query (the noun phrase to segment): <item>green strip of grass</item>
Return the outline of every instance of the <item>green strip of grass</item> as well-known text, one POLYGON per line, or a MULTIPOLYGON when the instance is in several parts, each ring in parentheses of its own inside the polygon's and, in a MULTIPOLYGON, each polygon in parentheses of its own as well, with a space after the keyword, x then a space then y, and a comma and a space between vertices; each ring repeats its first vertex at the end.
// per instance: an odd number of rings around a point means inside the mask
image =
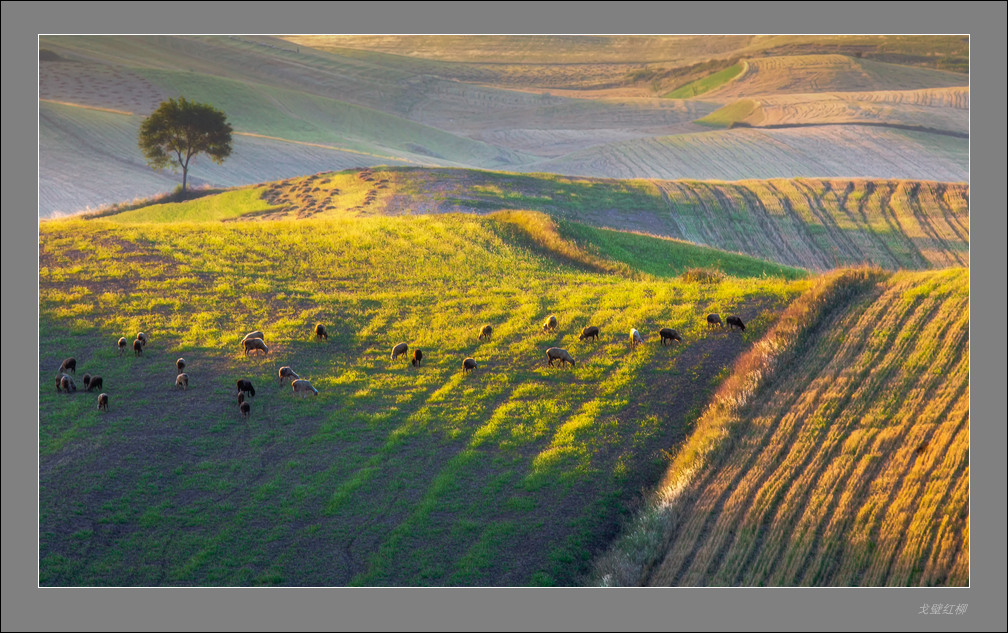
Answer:
POLYGON ((183 202, 158 204, 113 215, 106 217, 109 221, 117 223, 164 223, 218 221, 237 217, 247 214, 268 211, 273 207, 262 199, 260 188, 246 188, 183 202))
POLYGON ((743 69, 743 64, 739 63, 730 67, 684 85, 664 95, 666 98, 679 99, 684 99, 694 97, 719 87, 739 75, 743 69))
POLYGON ((754 112, 757 106, 756 102, 750 99, 741 99, 723 107, 694 122, 714 127, 729 127, 733 124, 741 123, 754 112))

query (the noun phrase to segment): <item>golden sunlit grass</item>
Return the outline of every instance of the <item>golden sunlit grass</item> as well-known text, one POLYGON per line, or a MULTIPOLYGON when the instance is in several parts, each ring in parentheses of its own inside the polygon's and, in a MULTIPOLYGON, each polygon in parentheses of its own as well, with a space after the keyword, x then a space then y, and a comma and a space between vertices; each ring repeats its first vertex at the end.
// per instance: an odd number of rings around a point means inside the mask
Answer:
POLYGON ((300 584, 331 585, 574 584, 587 569, 590 554, 664 465, 661 449, 678 442, 730 361, 771 326, 780 310, 810 282, 779 277, 725 277, 716 283, 695 283, 637 272, 629 276, 598 273, 592 261, 621 270, 625 263, 588 254, 591 244, 568 245, 541 215, 517 216, 518 225, 496 218, 454 214, 400 217, 344 215, 305 221, 114 223, 108 219, 48 221, 40 224, 40 576, 42 584, 209 585, 300 584), (51 374, 67 355, 78 358, 78 371, 103 375, 111 412, 98 414, 91 394, 55 394, 51 374), (707 332, 701 318, 711 310, 742 313, 752 326, 745 333, 707 332), (302 400, 276 378, 279 365, 290 365, 320 391, 302 400), (234 392, 237 378, 251 378, 257 390, 248 422, 238 415, 234 392), (142 330, 151 336, 143 356, 119 355, 114 342, 142 330), (388 359, 390 348, 402 340, 425 351, 422 367, 388 359), (264 330, 270 353, 244 357, 239 339, 253 329, 264 330), (577 360, 575 368, 547 368, 545 348, 565 346, 577 360), (661 326, 679 329, 685 344, 662 348, 655 333, 661 326), (175 359, 188 360, 189 390, 174 390, 175 359), (601 341, 579 341, 578 332, 589 323, 601 327, 601 341), (561 318, 556 333, 543 333, 539 325, 549 313, 561 318), (645 345, 632 350, 626 339, 631 326, 645 335, 645 345), (463 376, 461 359, 475 357, 480 368, 463 376), (316 322, 327 324, 329 341, 314 341, 316 322), (494 324, 491 340, 477 340, 480 327, 494 324))
POLYGON ((606 584, 705 585, 836 585, 847 586, 964 585, 968 583, 968 399, 968 273, 962 268, 925 273, 861 274, 860 280, 847 273, 807 293, 789 308, 775 327, 796 332, 778 354, 760 349, 774 340, 776 329, 741 360, 672 464, 652 504, 598 567, 597 581, 606 584), (770 369, 773 380, 763 384, 752 363, 762 355, 778 361, 770 369))

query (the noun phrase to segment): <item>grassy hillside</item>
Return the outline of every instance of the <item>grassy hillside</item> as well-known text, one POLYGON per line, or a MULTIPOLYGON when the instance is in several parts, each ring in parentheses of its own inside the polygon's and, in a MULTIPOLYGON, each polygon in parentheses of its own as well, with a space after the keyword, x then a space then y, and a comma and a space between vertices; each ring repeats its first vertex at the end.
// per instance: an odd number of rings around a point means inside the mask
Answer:
MULTIPOLYGON (((137 210, 107 217, 114 222, 194 220, 231 218, 237 220, 472 212, 487 213, 503 210, 529 210, 543 212, 558 221, 562 232, 566 223, 641 232, 746 255, 786 266, 817 270, 870 263, 891 270, 966 266, 969 262, 969 189, 967 185, 934 182, 806 179, 728 182, 617 180, 561 177, 543 174, 526 175, 472 170, 441 169, 383 168, 322 173, 259 186, 256 194, 230 192, 201 200, 137 210)), ((651 249, 638 237, 629 238, 620 232, 598 232, 582 226, 568 230, 567 236, 576 240, 588 239, 609 257, 626 261, 634 268, 657 271, 634 258, 634 249, 681 254, 689 249, 681 243, 674 249, 651 249), (621 243, 632 238, 633 247, 621 243)))
POLYGON ((969 279, 964 268, 920 273, 841 275, 793 304, 779 322, 779 328, 794 320, 798 334, 779 351, 741 361, 671 466, 652 503, 598 568, 597 580, 606 584, 715 585, 967 586, 969 579, 969 279))
POLYGON ((45 585, 492 585, 573 584, 667 464, 665 454, 681 441, 732 361, 772 326, 782 308, 809 283, 773 277, 675 277, 595 272, 588 242, 574 245, 494 216, 442 215, 409 217, 337 217, 304 221, 129 223, 71 220, 40 223, 40 472, 40 584, 45 585), (276 376, 280 365, 290 365, 320 391, 317 397, 299 399, 276 376), (702 318, 710 311, 739 314, 750 324, 746 332, 708 331, 702 318), (77 393, 56 394, 53 371, 68 355, 77 358, 77 393), (234 381, 249 377, 257 389, 247 421, 238 415, 234 381), (82 392, 82 373, 101 374, 111 411, 96 411, 96 395, 82 392), (238 346, 243 333, 263 329, 270 354, 245 357, 238 346), (142 330, 151 338, 142 356, 119 355, 114 341, 142 330), (565 346, 578 361, 574 368, 546 367, 545 348, 565 346), (400 340, 425 352, 420 368, 388 354, 400 340), (684 344, 662 347, 655 332, 663 325, 680 329, 684 344), (188 361, 189 389, 175 390, 175 359, 188 361), (577 339, 582 325, 600 326, 598 342, 577 339), (632 326, 645 335, 645 344, 633 351, 626 340, 632 326), (546 334, 539 326, 550 313, 559 316, 559 330, 546 334), (328 325, 329 339, 316 342, 311 330, 317 321, 328 325), (463 376, 460 361, 470 355, 479 363, 476 372, 463 376), (496 328, 490 341, 477 340, 478 329, 488 322, 496 328))

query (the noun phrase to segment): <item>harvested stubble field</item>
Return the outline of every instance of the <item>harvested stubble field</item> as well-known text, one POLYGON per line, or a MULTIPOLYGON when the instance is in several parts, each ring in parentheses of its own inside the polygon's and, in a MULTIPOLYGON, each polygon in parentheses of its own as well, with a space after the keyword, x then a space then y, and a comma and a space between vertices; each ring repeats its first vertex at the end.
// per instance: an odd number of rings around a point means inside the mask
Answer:
POLYGON ((446 215, 422 217, 348 217, 301 221, 138 223, 62 220, 40 224, 40 584, 51 585, 484 585, 574 584, 656 479, 733 360, 759 338, 807 281, 764 276, 770 263, 754 268, 755 278, 709 276, 690 282, 669 268, 664 278, 631 271, 600 273, 578 259, 583 249, 557 250, 556 236, 534 234, 541 221, 446 215), (67 355, 78 359, 77 371, 103 375, 111 411, 97 412, 94 393, 56 394, 53 371, 67 355), (700 325, 708 311, 740 314, 750 326, 745 332, 709 331, 700 325), (276 378, 280 365, 290 365, 320 391, 304 401, 276 378), (252 329, 264 330, 270 349, 267 356, 242 356, 238 339, 252 329), (143 329, 151 338, 142 356, 119 355, 114 341, 143 329), (248 420, 239 417, 234 381, 249 377, 257 390, 248 420), (389 359, 389 349, 402 340, 426 352, 421 368, 389 359), (545 348, 566 346, 578 361, 574 368, 546 368, 545 348), (655 332, 664 325, 680 329, 685 344, 662 348, 655 332), (175 359, 188 361, 189 390, 174 390, 175 359), (600 325, 601 341, 578 341, 581 326, 600 325), (631 326, 645 334, 647 344, 632 351, 626 339, 631 326), (557 333, 542 333, 541 321, 554 312, 561 319, 557 333), (463 377, 461 359, 476 357, 478 370, 463 377), (329 341, 314 340, 314 323, 327 324, 329 341), (485 323, 496 326, 490 342, 476 339, 485 323))
MULTIPOLYGON (((754 390, 743 377, 755 363, 740 362, 738 389, 727 381, 670 468, 647 510, 597 569, 597 582, 612 584, 759 586, 825 585, 842 586, 966 586, 969 582, 969 281, 965 268, 924 272, 833 276, 819 292, 822 298, 806 307, 807 330, 754 390)), ((780 319, 785 323, 798 301, 780 319)))

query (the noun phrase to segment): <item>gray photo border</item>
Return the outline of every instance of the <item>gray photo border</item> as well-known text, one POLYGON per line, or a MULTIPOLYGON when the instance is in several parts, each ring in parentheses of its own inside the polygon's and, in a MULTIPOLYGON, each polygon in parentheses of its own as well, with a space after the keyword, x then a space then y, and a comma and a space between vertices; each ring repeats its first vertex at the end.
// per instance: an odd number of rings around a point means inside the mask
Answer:
POLYGON ((30 209, 37 206, 37 36, 42 33, 724 33, 958 33, 971 35, 971 128, 980 132, 971 135, 971 336, 983 342, 971 356, 971 555, 971 580, 968 588, 752 588, 394 589, 38 588, 37 400, 8 389, 3 406, 2 630, 351 630, 681 629, 870 630, 1005 630, 1005 430, 1003 406, 1005 344, 1003 307, 1006 298, 1005 249, 1006 4, 1001 2, 916 4, 887 2, 811 3, 677 3, 615 2, 602 5, 566 3, 286 3, 241 5, 218 3, 2 3, 3 90, 2 283, 3 385, 17 385, 16 367, 33 367, 38 353, 38 277, 27 240, 39 229, 30 209), (964 615, 920 615, 921 604, 968 603, 964 615))

